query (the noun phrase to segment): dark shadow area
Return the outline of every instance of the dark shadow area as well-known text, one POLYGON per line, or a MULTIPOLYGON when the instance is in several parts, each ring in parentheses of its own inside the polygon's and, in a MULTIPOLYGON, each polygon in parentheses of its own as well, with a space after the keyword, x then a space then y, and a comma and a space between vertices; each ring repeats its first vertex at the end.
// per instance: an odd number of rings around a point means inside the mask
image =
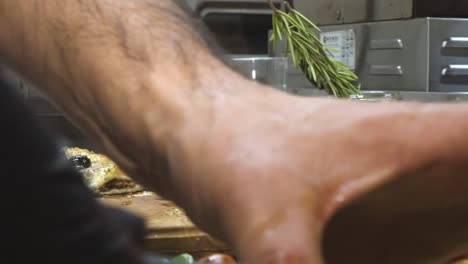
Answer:
POLYGON ((254 15, 232 14, 212 14, 205 16, 204 21, 209 29, 213 32, 218 43, 223 49, 229 53, 238 54, 268 54, 268 32, 272 27, 271 15, 254 15))
POLYGON ((414 13, 416 17, 457 17, 468 18, 468 1, 462 0, 414 0, 414 13))

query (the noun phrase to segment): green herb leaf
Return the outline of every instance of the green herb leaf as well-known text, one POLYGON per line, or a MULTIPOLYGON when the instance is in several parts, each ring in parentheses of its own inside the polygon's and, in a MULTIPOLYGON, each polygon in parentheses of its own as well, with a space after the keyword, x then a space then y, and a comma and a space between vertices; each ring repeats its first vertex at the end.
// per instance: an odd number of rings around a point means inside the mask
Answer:
POLYGON ((324 46, 318 38, 314 30, 320 32, 320 30, 315 24, 302 14, 293 8, 286 2, 282 3, 286 11, 279 10, 275 8, 271 0, 266 0, 273 10, 273 32, 270 41, 272 41, 276 50, 276 43, 286 37, 286 43, 284 52, 286 56, 290 53, 295 67, 301 68, 306 76, 320 89, 325 89, 327 92, 336 96, 342 96, 346 97, 351 95, 360 93, 361 85, 359 84, 355 85, 358 79, 356 75, 347 65, 332 58, 330 58, 334 49, 324 46))

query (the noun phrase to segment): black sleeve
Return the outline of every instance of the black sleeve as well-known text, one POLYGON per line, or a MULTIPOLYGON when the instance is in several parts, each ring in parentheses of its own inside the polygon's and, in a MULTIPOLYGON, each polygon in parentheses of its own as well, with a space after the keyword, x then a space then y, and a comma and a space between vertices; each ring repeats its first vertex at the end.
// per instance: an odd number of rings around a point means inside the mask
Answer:
POLYGON ((4 80, 0 80, 0 172, 1 178, 0 203, 1 213, 0 238, 3 242, 0 258, 0 263, 28 263, 69 264, 80 263, 93 264, 119 263, 132 264, 141 262, 141 249, 145 232, 143 220, 119 210, 105 207, 98 203, 83 182, 82 177, 73 168, 57 145, 40 127, 32 115, 4 80))

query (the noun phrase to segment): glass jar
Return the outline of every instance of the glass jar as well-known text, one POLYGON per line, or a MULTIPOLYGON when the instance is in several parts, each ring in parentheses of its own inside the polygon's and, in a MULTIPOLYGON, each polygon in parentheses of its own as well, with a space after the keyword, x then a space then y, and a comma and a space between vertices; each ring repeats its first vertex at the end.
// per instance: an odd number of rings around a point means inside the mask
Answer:
POLYGON ((245 77, 282 90, 287 90, 287 79, 288 59, 285 57, 227 57, 227 63, 233 68, 245 77))

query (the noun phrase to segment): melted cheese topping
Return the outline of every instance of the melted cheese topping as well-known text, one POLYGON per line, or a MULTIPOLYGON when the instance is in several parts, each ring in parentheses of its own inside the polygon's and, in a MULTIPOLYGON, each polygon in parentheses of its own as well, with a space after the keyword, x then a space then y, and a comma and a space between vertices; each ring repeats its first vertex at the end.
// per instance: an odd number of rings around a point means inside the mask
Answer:
MULTIPOLYGON (((123 173, 123 172, 111 159, 104 155, 95 153, 95 152, 89 150, 77 148, 65 148, 64 150, 67 158, 70 158, 74 156, 83 155, 87 156, 91 162, 91 167, 80 171, 84 177, 85 182, 88 187, 95 192, 99 192, 99 189, 103 187, 108 183, 114 180, 125 180, 129 181, 131 179, 123 173)), ((141 187, 137 185, 139 190, 141 187)))

